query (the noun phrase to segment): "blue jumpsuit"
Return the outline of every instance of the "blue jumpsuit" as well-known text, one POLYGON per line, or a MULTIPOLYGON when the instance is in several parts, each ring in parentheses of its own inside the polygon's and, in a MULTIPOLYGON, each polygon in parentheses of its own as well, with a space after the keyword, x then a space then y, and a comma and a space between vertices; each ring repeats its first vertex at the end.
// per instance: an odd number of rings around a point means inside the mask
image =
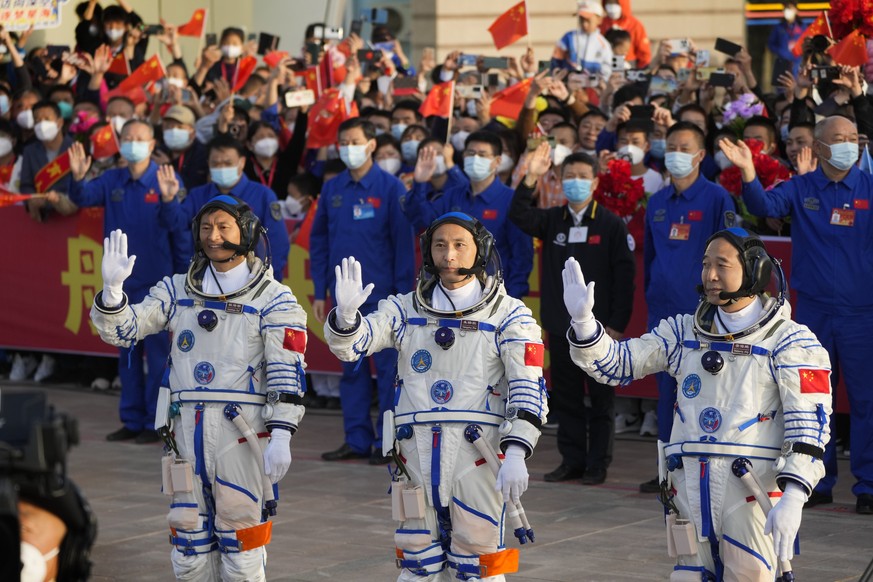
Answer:
MULTIPOLYGON (((694 313, 700 298, 693 280, 685 275, 689 272, 699 273, 700 259, 704 253, 706 240, 717 231, 733 225, 735 208, 729 193, 720 186, 699 175, 697 180, 681 194, 671 184, 653 195, 647 204, 645 220, 644 264, 644 288, 648 312, 647 329, 651 331, 664 319, 679 314, 694 313)), ((662 371, 656 374, 658 388, 658 439, 667 443, 670 437, 677 386, 675 379, 662 371)))
MULTIPOLYGON (((174 274, 176 266, 187 264, 193 254, 190 233, 179 227, 183 218, 183 208, 177 200, 167 203, 162 203, 157 176, 158 165, 152 162, 141 178, 134 180, 127 168, 111 169, 91 181, 72 181, 69 194, 71 200, 80 207, 104 207, 104 230, 106 234, 118 228, 127 234, 129 255, 136 255, 137 259, 131 276, 124 282, 123 290, 133 302, 142 301, 155 281, 174 274)), ((136 432, 153 428, 158 391, 169 352, 169 337, 166 331, 144 339, 128 348, 120 348, 119 375, 122 385, 120 416, 125 427, 136 432), (147 357, 148 373, 144 371, 143 356, 147 357)))
POLYGON ((411 192, 407 195, 404 210, 406 215, 416 228, 425 229, 437 218, 448 212, 463 212, 478 219, 494 236, 496 248, 503 264, 505 288, 510 296, 520 299, 527 295, 529 289, 528 280, 533 264, 533 246, 531 237, 525 234, 509 221, 509 213, 514 191, 496 178, 489 187, 477 195, 473 195, 469 183, 462 183, 452 187, 447 184, 443 194, 428 203, 427 196, 432 187, 429 183, 415 183, 411 192))
MULTIPOLYGON (((854 495, 873 494, 873 394, 868 385, 868 364, 873 358, 873 346, 868 339, 873 322, 873 230, 870 207, 873 196, 873 176, 853 167, 841 182, 830 181, 820 167, 815 171, 784 182, 766 192, 758 180, 743 185, 743 198, 751 213, 761 216, 792 216, 792 258, 791 287, 797 294, 797 321, 806 325, 814 332, 831 357, 833 387, 838 384, 840 373, 844 375, 850 407, 851 429, 851 470, 857 481, 853 487, 854 495)), ((815 489, 821 493, 830 495, 838 473, 833 439, 826 448, 824 459, 827 473, 815 489)))
MULTIPOLYGON (((287 261, 290 248, 288 233, 281 215, 281 210, 276 195, 270 188, 250 180, 243 174, 240 179, 227 194, 237 197, 247 203, 266 229, 271 249, 272 266, 275 280, 282 282, 284 276, 284 271, 287 261)), ((205 203, 222 193, 214 183, 209 183, 189 191, 182 204, 186 214, 186 224, 190 225, 193 219, 205 203)))
MULTIPOLYGON (((374 290, 360 310, 363 316, 375 311, 379 301, 393 294, 407 293, 413 288, 414 276, 413 231, 401 208, 400 198, 406 193, 402 182, 375 165, 356 183, 347 169, 324 184, 310 235, 310 266, 316 300, 325 300, 328 289, 333 291, 335 284, 334 268, 346 257, 353 256, 361 263, 365 286, 373 282, 374 290)), ((362 358, 360 363, 344 362, 340 387, 346 443, 358 453, 368 454, 372 446, 381 451, 381 432, 382 412, 391 408, 397 358, 397 350, 387 349, 372 356, 377 372, 377 386, 380 411, 375 432, 369 414, 372 388, 369 357, 362 358)))

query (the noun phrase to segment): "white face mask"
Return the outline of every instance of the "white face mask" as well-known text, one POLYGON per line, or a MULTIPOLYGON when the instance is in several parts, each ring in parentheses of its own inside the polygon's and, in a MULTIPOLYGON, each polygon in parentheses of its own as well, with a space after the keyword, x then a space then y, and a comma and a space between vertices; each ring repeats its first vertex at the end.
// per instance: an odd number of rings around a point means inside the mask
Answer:
POLYGON ((0 137, 0 157, 5 156, 12 151, 13 147, 11 139, 6 137, 0 137))
POLYGON ((617 20, 620 19, 622 13, 621 4, 607 4, 605 7, 605 11, 608 17, 613 20, 617 20))
POLYGON ((477 115, 476 105, 476 101, 474 100, 468 100, 466 104, 467 113, 471 116, 476 117, 477 115))
POLYGON ((113 116, 110 121, 116 133, 119 134, 121 133, 123 127, 128 120, 129 119, 119 116, 113 116))
POLYGON ((302 204, 298 199, 289 196, 285 201, 286 212, 287 211, 289 215, 294 216, 301 214, 303 209, 302 204))
POLYGON ((45 142, 51 141, 57 137, 59 130, 57 123, 51 121, 45 120, 38 123, 34 126, 34 132, 38 140, 45 142))
POLYGON ((496 172, 500 173, 504 173, 513 170, 514 166, 514 162, 511 156, 505 153, 501 153, 500 162, 496 172))
POLYGON ((643 161, 645 153, 642 149, 634 145, 630 144, 620 148, 617 153, 620 158, 628 159, 632 165, 637 165, 643 161))
POLYGON ((221 50, 223 55, 228 58, 235 58, 239 57, 242 53, 242 47, 238 45, 222 45, 221 50))
POLYGON ((397 158, 385 158, 377 161, 377 165, 383 170, 391 175, 395 175, 399 170, 401 166, 401 160, 397 158))
POLYGON ((572 150, 569 148, 561 144, 557 144, 552 152, 552 160, 555 167, 560 166, 563 162, 566 157, 572 154, 572 150))
POLYGON ((113 28, 111 29, 105 29, 106 35, 112 42, 117 41, 123 37, 126 31, 122 28, 113 28))
POLYGON ((20 542, 20 559, 23 566, 20 575, 21 582, 41 582, 45 579, 47 572, 47 562, 59 554, 59 548, 56 548, 45 554, 41 553, 38 548, 27 542, 20 542))
POLYGON ((191 139, 191 134, 188 130, 181 128, 173 128, 166 130, 163 134, 164 142, 169 149, 176 151, 184 149, 187 147, 191 139))
POLYGON ((795 19, 797 14, 796 10, 793 8, 785 8, 784 11, 784 18, 789 22, 794 22, 795 19))
POLYGON ((465 143, 467 138, 470 134, 470 132, 460 130, 451 136, 451 143, 454 149, 459 152, 465 148, 465 143))
POLYGON ((443 155, 435 156, 436 168, 434 172, 434 176, 440 176, 444 175, 447 171, 446 165, 445 163, 445 159, 443 155))
POLYGON ((27 110, 24 110, 19 113, 16 118, 16 122, 19 127, 26 129, 33 129, 34 125, 34 120, 32 108, 27 110))
POLYGON ((254 143, 253 149, 256 155, 261 157, 268 158, 274 156, 278 150, 279 143, 277 138, 267 137, 269 138, 263 138, 254 143))
POLYGON ((176 78, 168 78, 167 83, 171 86, 177 87, 181 89, 185 87, 186 86, 186 82, 184 80, 176 78))
POLYGON ((719 168, 723 171, 732 166, 733 165, 727 157, 721 150, 715 153, 714 159, 719 168))

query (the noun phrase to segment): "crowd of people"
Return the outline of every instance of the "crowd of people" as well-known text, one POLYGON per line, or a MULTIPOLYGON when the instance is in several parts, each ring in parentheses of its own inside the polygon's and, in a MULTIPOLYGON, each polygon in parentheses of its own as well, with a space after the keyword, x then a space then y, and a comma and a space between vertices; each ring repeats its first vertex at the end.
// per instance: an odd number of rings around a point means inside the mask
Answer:
MULTIPOLYGON (((342 376, 302 375, 303 357, 280 364, 293 370, 294 384, 270 428, 296 430, 298 405, 342 407, 344 442, 322 456, 327 461, 361 458, 380 465, 395 459, 384 436, 386 412, 398 413, 398 378, 412 385, 436 362, 415 327, 397 328, 424 300, 414 295, 417 267, 435 276, 434 236, 471 236, 483 261, 496 252, 508 302, 493 307, 505 316, 528 294, 536 241, 542 252, 540 321, 550 359, 550 405, 544 403, 539 375, 528 369, 518 377, 530 394, 510 397, 515 413, 535 427, 556 422, 561 464, 544 479, 597 485, 606 481, 615 433, 637 430, 670 444, 675 422, 686 423, 679 401, 697 396, 674 355, 639 369, 657 374, 658 400, 616 399, 612 385, 640 377, 630 361, 650 347, 618 351, 634 309, 647 309, 647 330, 667 343, 665 323, 678 314, 695 314, 704 292, 688 275, 719 259, 710 253, 717 232, 744 255, 760 234, 792 237, 791 292, 796 300, 796 321, 812 332, 828 355, 813 367, 830 368, 833 387, 843 380, 850 405, 851 466, 858 513, 873 515, 873 400, 864 386, 865 324, 873 317, 870 202, 873 190, 867 140, 873 130, 872 61, 848 66, 832 55, 839 38, 806 34, 791 0, 767 46, 785 65, 766 93, 746 48, 730 43, 710 50, 685 37, 652 43, 627 0, 581 0, 548 60, 529 47, 501 62, 456 50, 439 61, 431 48, 414 64, 387 25, 374 25, 368 41, 355 33, 331 40, 323 24, 308 25, 301 54, 260 51, 241 28, 226 28, 186 66, 176 26, 148 27, 124 0, 108 6, 89 0, 77 5, 76 46, 65 50, 29 44, 30 32, 0 32, 0 189, 36 195, 23 203, 22 218, 47 223, 85 207, 104 207, 104 232, 124 231, 111 248, 120 263, 96 310, 117 336, 121 427, 106 438, 156 443, 155 414, 170 354, 201 350, 215 322, 192 320, 193 332, 168 334, 167 301, 182 301, 184 280, 162 279, 183 272, 211 296, 250 286, 224 262, 203 229, 220 227, 203 209, 218 200, 241 232, 232 266, 260 239, 246 228, 264 227, 262 263, 248 264, 246 277, 265 267, 281 282, 294 236, 285 221, 306 221, 315 321, 326 326, 331 345, 343 361, 342 376), (569 258, 579 262, 579 276, 595 285, 584 309, 565 303, 569 258), (170 55, 160 75, 132 88, 126 79, 149 66, 153 52, 170 55), (127 300, 139 314, 141 302, 158 324, 132 329, 127 300), (635 265, 643 261, 645 306, 634 304, 635 265), (447 86, 451 94, 446 111, 436 111, 434 95, 447 86), (57 161, 63 171, 47 176, 44 170, 57 161), (190 257, 208 257, 194 273, 190 257), (607 357, 628 369, 605 369, 607 357), (414 350, 391 335, 412 337, 414 350), (118 147, 103 148, 107 134, 118 147)), ((819 438, 821 471, 796 477, 806 506, 830 503, 837 474, 835 439, 819 438)), ((504 501, 517 500, 521 468, 537 439, 528 428, 498 438, 487 430, 515 472, 505 476, 504 501)), ((457 285, 430 286, 426 299, 437 312, 457 313, 494 299, 457 285)), ((50 377, 53 356, 10 352, 11 378, 50 377)), ((410 534, 398 542, 404 566, 421 577, 438 566, 415 565, 418 554, 437 551, 410 534)), ((206 529, 175 537, 177 575, 195 567, 197 552, 183 553, 206 529)), ((518 340, 542 357, 539 329, 529 313, 520 313, 518 340)), ((436 514, 416 523, 438 541, 446 518, 435 492, 436 514)), ((463 555, 494 553, 496 545, 471 543, 451 549, 463 555)), ((452 384, 428 386, 437 405, 452 398, 452 384)), ((274 448, 272 477, 276 483, 288 466, 274 448)), ((222 371, 198 366, 190 372, 201 384, 222 371)), ((661 492, 665 481, 662 475, 640 486, 643 492, 661 492)), ((778 353, 786 329, 765 343, 778 353)), ((728 339, 741 322, 729 321, 719 329, 728 339)), ((830 389, 817 410, 827 422, 830 389)), ((483 363, 482 382, 496 373, 483 363)), ((453 568, 471 575, 456 555, 453 568)), ((424 455, 403 445, 403 455, 424 455)), ((457 495, 484 496, 472 489, 457 495)), ((291 330, 296 320, 277 324, 291 330)))

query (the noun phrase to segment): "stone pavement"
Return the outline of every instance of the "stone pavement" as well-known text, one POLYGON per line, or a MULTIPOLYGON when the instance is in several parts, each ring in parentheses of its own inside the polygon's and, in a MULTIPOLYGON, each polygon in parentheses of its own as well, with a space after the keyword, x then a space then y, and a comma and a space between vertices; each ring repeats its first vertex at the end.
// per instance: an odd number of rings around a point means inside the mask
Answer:
MULTIPOLYGON (((545 483, 541 476, 559 464, 554 435, 546 433, 528 464, 532 483, 522 499, 538 540, 522 548, 520 573, 508 579, 519 582, 548 581, 584 582, 595 581, 667 580, 673 563, 666 555, 661 508, 653 496, 637 493, 638 484, 654 476, 654 440, 635 437, 618 439, 606 484, 588 488, 577 482, 545 483)), ((267 578, 272 581, 387 581, 395 579, 393 532, 386 467, 371 467, 364 461, 324 463, 319 454, 342 444, 341 417, 335 412, 309 411, 292 443, 293 465, 280 487, 279 515, 274 519, 273 542, 268 549, 267 578)), ((117 428, 117 397, 59 385, 43 387, 30 383, 12 385, 0 380, 0 389, 46 390, 57 409, 78 418, 82 443, 70 454, 70 472, 85 493, 99 519, 99 534, 93 554, 93 581, 172 581, 166 523, 167 499, 160 493, 160 446, 110 443, 103 436, 117 428)), ((835 493, 835 504, 804 511, 802 528, 803 554, 792 562, 799 582, 856 581, 873 557, 873 517, 855 515, 848 461, 839 462, 842 478, 835 493)))

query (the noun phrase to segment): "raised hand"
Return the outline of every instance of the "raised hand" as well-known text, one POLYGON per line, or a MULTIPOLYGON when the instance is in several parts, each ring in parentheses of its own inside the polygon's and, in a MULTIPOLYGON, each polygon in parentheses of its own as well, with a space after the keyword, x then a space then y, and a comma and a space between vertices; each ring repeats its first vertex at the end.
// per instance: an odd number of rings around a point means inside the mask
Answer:
POLYGON ((727 139, 721 139, 718 144, 722 151, 731 163, 739 168, 742 172, 744 182, 748 183, 753 181, 755 177, 755 171, 752 152, 743 141, 739 141, 735 144, 727 139))
POLYGON ((123 283, 131 274, 136 259, 136 255, 128 257, 128 245, 126 233, 117 228, 104 239, 104 251, 101 268, 104 285, 103 290, 103 304, 108 307, 120 305, 123 299, 122 289, 123 283))
POLYGON ((79 142, 74 142, 69 149, 69 160, 72 176, 75 181, 79 181, 83 180, 89 169, 91 164, 91 157, 86 154, 83 145, 79 142))
POLYGON ((173 167, 168 164, 159 166, 157 177, 162 200, 165 203, 171 202, 176 196, 180 189, 180 185, 173 167))
POLYGON ((337 317, 338 323, 345 328, 351 327, 355 324, 360 306, 364 304, 374 288, 374 284, 370 283, 367 287, 363 287, 361 265, 354 257, 349 257, 342 260, 342 263, 335 268, 336 285, 334 298, 336 303, 337 317))
POLYGON ((542 141, 534 151, 529 154, 527 162, 527 171, 525 180, 530 187, 532 182, 536 181, 548 171, 552 164, 551 155, 551 147, 547 141, 542 141))
POLYGON ((578 339, 585 340, 593 336, 596 332, 596 321, 593 314, 595 281, 586 284, 581 268, 575 258, 571 257, 566 261, 562 274, 564 288, 563 295, 565 306, 571 317, 571 323, 578 339))
POLYGON ((803 175, 816 170, 817 168, 817 158, 814 157, 811 147, 805 146, 798 153, 796 163, 797 175, 803 175))
POLYGON ((437 166, 436 159, 437 153, 432 147, 424 147, 419 153, 413 175, 415 182, 422 183, 428 182, 433 176, 437 166))

